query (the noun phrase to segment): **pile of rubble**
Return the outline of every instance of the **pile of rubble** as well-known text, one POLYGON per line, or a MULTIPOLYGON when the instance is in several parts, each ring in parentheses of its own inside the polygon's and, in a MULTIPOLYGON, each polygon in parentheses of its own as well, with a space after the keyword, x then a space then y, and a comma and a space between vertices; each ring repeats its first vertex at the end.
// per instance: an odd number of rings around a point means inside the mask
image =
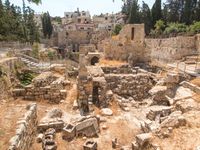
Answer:
MULTIPOLYGON (((38 133, 37 141, 38 143, 42 142, 42 146, 44 150, 48 149, 45 147, 52 147, 54 148, 50 150, 53 150, 57 148, 55 140, 55 136, 56 132, 62 132, 62 139, 67 141, 71 141, 72 140, 76 137, 92 137, 97 136, 100 131, 99 125, 100 123, 100 117, 98 116, 85 116, 70 122, 71 123, 67 123, 66 117, 64 112, 59 109, 54 109, 50 110, 45 117, 41 119, 37 127, 38 133)), ((89 142, 89 143, 84 144, 86 145, 84 146, 86 150, 90 147, 93 147, 91 150, 95 150, 97 149, 93 149, 98 146, 94 143, 89 142)))

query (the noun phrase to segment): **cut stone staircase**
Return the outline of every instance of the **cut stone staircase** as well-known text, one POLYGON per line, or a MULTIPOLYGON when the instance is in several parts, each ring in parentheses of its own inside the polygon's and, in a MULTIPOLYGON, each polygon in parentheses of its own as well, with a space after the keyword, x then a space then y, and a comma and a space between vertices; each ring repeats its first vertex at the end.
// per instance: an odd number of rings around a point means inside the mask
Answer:
POLYGON ((50 69, 51 63, 41 62, 37 59, 29 56, 27 55, 22 54, 18 53, 17 52, 16 56, 29 67, 32 69, 34 69, 38 71, 42 71, 50 69))

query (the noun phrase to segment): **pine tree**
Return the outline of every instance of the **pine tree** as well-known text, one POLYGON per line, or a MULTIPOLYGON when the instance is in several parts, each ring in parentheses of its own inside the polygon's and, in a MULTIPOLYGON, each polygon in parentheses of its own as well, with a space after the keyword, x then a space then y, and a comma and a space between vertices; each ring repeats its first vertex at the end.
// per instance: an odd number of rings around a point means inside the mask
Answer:
POLYGON ((152 8, 152 22, 154 26, 155 24, 158 20, 162 19, 162 13, 161 4, 161 0, 156 0, 152 8))

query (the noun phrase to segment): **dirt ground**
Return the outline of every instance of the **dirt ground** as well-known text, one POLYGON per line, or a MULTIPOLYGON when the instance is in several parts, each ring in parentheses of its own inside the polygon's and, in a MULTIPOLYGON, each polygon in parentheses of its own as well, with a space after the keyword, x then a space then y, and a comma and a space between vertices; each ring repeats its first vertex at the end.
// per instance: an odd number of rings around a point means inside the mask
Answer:
MULTIPOLYGON (((144 105, 139 107, 140 108, 130 107, 130 112, 125 112, 120 109, 117 103, 113 102, 110 107, 113 111, 113 116, 107 117, 103 117, 106 121, 100 124, 100 132, 98 137, 91 138, 98 143, 98 150, 112 150, 112 139, 117 138, 119 142, 120 146, 131 146, 131 144, 135 139, 135 135, 142 133, 140 129, 140 121, 143 121, 146 117, 146 112, 150 109, 144 105), (107 127, 107 129, 102 129, 103 125, 107 127)), ((163 139, 156 137, 154 138, 153 143, 157 143, 161 146, 163 150, 193 150, 200 145, 200 111, 192 111, 184 114, 188 124, 184 127, 175 128, 168 138, 163 139)), ((15 133, 17 123, 18 119, 22 117, 26 110, 26 105, 34 102, 29 101, 25 101, 21 99, 14 100, 12 99, 6 103, 5 101, 0 103, 0 150, 6 150, 10 139, 15 133)), ((48 111, 54 108, 58 108, 64 111, 68 114, 70 119, 79 115, 79 110, 73 110, 73 103, 77 96, 77 86, 75 80, 72 80, 72 86, 68 89, 68 95, 65 101, 59 104, 54 105, 42 100, 36 102, 38 107, 38 121, 44 117, 48 111)), ((56 139, 58 150, 82 150, 84 142, 90 138, 77 137, 72 142, 68 142, 62 139, 62 133, 56 133, 56 139)), ((42 143, 36 143, 36 139, 30 149, 31 150, 42 150, 42 143)), ((95 108, 94 114, 100 114, 100 110, 97 108, 95 108)), ((183 88, 179 90, 184 90, 183 88)), ((196 101, 199 103, 200 101, 196 101)))

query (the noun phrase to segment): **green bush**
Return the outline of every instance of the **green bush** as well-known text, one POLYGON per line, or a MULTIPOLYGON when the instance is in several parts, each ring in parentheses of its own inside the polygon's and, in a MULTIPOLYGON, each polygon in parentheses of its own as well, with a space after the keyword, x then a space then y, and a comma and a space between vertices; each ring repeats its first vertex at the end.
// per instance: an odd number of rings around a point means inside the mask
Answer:
POLYGON ((29 71, 25 71, 21 73, 19 73, 18 71, 17 76, 21 84, 26 86, 27 85, 31 84, 32 83, 32 79, 37 75, 29 71))
POLYGON ((189 27, 189 32, 194 33, 192 34, 200 33, 200 20, 199 22, 195 22, 191 25, 189 27))
POLYGON ((56 55, 51 51, 49 51, 48 54, 49 61, 50 59, 52 61, 54 59, 54 55, 56 55))
POLYGON ((117 24, 115 27, 115 29, 113 31, 112 35, 118 35, 120 32, 122 28, 122 25, 117 24))
POLYGON ((158 20, 155 25, 154 28, 155 26, 155 30, 156 32, 161 34, 165 29, 165 24, 163 20, 158 20))
POLYGON ((181 23, 169 23, 165 29, 164 34, 168 35, 173 34, 177 35, 179 33, 183 33, 187 32, 187 26, 185 24, 181 23))

